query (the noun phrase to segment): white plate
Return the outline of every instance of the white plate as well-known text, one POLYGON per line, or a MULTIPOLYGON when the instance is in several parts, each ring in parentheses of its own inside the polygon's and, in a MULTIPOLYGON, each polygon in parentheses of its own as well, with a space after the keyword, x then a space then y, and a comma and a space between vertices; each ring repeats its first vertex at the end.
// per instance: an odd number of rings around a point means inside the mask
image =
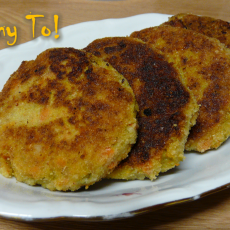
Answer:
MULTIPOLYGON (((0 216, 10 218, 25 220, 42 220, 70 218, 89 220, 104 220, 128 217, 143 212, 156 209, 167 205, 198 198, 223 188, 227 188, 230 183, 230 155, 229 153, 230 141, 228 141, 216 151, 209 151, 205 154, 189 153, 186 154, 186 160, 178 167, 162 175, 156 180, 152 182, 148 180, 140 181, 121 181, 105 180, 94 185, 87 190, 82 189, 76 192, 52 192, 46 189, 39 187, 31 187, 25 184, 17 182, 15 179, 6 179, 0 175, 0 216)), ((55 32, 48 38, 40 37, 27 43, 17 46, 8 48, 0 51, 0 67, 1 71, 0 84, 1 89, 13 71, 15 71, 23 60, 35 59, 38 54, 44 50, 51 47, 68 47, 83 48, 94 39, 109 36, 125 36, 136 30, 158 25, 167 20, 169 15, 155 14, 145 14, 121 19, 110 19, 106 20, 82 23, 64 28, 59 31, 60 39, 54 40, 55 32)))

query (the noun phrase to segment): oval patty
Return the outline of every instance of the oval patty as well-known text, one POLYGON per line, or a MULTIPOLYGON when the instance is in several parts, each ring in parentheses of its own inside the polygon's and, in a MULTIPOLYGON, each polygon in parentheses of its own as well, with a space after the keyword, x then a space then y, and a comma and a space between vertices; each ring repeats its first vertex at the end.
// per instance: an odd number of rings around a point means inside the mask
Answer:
POLYGON ((96 40, 87 46, 84 50, 90 52, 108 62, 126 78, 133 89, 139 106, 138 121, 139 126, 137 142, 132 149, 128 158, 121 162, 119 165, 109 177, 117 179, 143 179, 146 177, 153 179, 162 171, 163 172, 178 165, 184 158, 183 153, 185 144, 191 124, 193 125, 198 108, 194 98, 188 89, 180 80, 180 76, 176 69, 165 60, 166 59, 150 46, 137 39, 117 37, 118 38, 105 38, 96 40))
POLYGON ((126 79, 107 63, 89 53, 71 48, 58 48, 44 51, 33 61, 24 61, 16 72, 9 79, 0 95, 0 171, 5 177, 15 176, 17 180, 24 182, 31 185, 39 184, 51 190, 76 190, 83 186, 87 187, 104 177, 113 170, 120 161, 125 158, 136 140, 137 130, 136 112, 138 107, 133 92, 126 79))

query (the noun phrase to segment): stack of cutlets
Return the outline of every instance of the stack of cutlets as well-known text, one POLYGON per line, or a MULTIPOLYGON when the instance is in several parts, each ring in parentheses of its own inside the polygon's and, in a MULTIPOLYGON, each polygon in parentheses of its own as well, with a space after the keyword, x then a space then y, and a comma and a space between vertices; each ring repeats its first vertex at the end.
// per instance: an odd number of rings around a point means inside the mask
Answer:
POLYGON ((226 27, 227 22, 212 19, 205 17, 200 17, 194 16, 202 29, 197 28, 195 21, 191 15, 180 15, 171 18, 168 22, 158 27, 144 29, 144 30, 132 33, 130 37, 138 38, 150 44, 166 57, 169 62, 175 63, 183 74, 183 80, 188 88, 192 91, 197 101, 200 106, 199 115, 196 122, 196 125, 192 128, 185 147, 186 150, 194 150, 203 152, 209 149, 217 148, 227 139, 230 134, 230 71, 230 51, 225 45, 218 40, 216 34, 223 33, 226 37, 226 44, 228 44, 228 35, 230 27, 226 27), (217 28, 216 24, 221 24, 220 28, 215 30, 211 35, 212 28, 217 28), (180 28, 184 21, 185 28, 180 28), (209 37, 203 34, 209 34, 209 37))
POLYGON ((160 26, 132 33, 130 37, 114 37, 95 40, 84 49, 62 48, 49 49, 40 54, 35 61, 23 62, 17 71, 13 73, 0 94, 0 151, 0 173, 7 177, 15 176, 17 180, 32 185, 38 184, 51 190, 74 191, 83 186, 87 187, 104 178, 133 180, 149 178, 153 180, 161 173, 177 166, 184 160, 184 150, 195 150, 201 152, 218 147, 230 136, 230 54, 223 41, 228 45, 228 23, 204 17, 180 14, 169 19, 169 21, 160 26))

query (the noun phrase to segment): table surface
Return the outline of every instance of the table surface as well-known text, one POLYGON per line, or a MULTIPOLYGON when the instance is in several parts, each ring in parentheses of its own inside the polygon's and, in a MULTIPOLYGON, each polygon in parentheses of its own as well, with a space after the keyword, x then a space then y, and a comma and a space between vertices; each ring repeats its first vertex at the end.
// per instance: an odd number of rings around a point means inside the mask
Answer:
MULTIPOLYGON (((192 0, 194 1, 186 0, 125 0, 121 1, 117 0, 112 1, 86 0, 46 0, 38 0, 34 1, 22 0, 0 0, 0 26, 16 26, 18 29, 18 35, 16 45, 32 40, 32 30, 28 29, 31 21, 25 19, 25 15, 31 14, 44 15, 44 18, 36 21, 35 32, 35 37, 40 36, 40 28, 45 25, 54 31, 53 15, 57 14, 59 17, 58 29, 70 25, 82 22, 110 18, 121 18, 146 13, 162 13, 166 14, 189 13, 210 16, 230 21, 230 1, 224 0, 192 0)), ((32 229, 81 229, 85 230, 96 229, 166 229, 200 229, 209 228, 228 229, 230 224, 230 190, 228 189, 195 201, 176 205, 134 217, 126 219, 107 222, 89 222, 67 221, 58 221, 37 223, 31 222, 21 222, 0 218, 0 230, 17 229, 27 230, 32 229)), ((9 47, 6 42, 10 38, 0 36, 0 49, 9 47)))

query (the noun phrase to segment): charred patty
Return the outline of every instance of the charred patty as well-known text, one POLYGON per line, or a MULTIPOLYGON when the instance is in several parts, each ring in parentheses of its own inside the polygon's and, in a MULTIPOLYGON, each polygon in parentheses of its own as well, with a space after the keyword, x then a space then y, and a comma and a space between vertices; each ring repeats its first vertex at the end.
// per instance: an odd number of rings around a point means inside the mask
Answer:
POLYGON ((105 38, 96 40, 87 46, 85 50, 94 54, 109 63, 122 74, 126 78, 133 89, 137 101, 139 106, 138 121, 139 125, 137 142, 132 149, 128 158, 121 162, 117 168, 109 175, 110 178, 119 179, 143 179, 146 177, 154 180, 158 174, 176 166, 184 159, 184 147, 189 131, 190 127, 194 124, 198 107, 195 100, 190 91, 180 80, 180 75, 174 67, 165 60, 164 56, 159 54, 155 49, 140 40, 129 38, 118 37, 116 38, 105 38))
POLYGON ((17 180, 32 185, 39 184, 51 190, 76 190, 83 186, 87 187, 104 177, 113 170, 116 165, 126 157, 136 139, 137 130, 136 112, 137 106, 133 92, 126 79, 107 63, 89 53, 71 48, 58 48, 44 51, 35 60, 23 62, 17 71, 13 73, 5 85, 0 95, 0 173, 7 177, 15 176, 17 180))
POLYGON ((210 17, 193 15, 194 14, 179 14, 170 18, 168 22, 164 23, 164 25, 169 25, 174 27, 178 27, 192 30, 205 35, 209 37, 212 37, 217 39, 222 43, 224 43, 229 49, 230 47, 230 23, 219 19, 215 19, 210 17))
POLYGON ((201 105, 198 118, 195 125, 192 129, 186 144, 186 150, 196 150, 202 152, 213 148, 217 148, 227 139, 230 134, 230 54, 228 49, 216 39, 210 38, 206 36, 187 29, 164 25, 157 27, 144 29, 144 30, 132 33, 131 37, 142 39, 142 40, 151 44, 167 57, 167 60, 174 63, 183 73, 185 83, 195 95, 199 105, 201 105))

